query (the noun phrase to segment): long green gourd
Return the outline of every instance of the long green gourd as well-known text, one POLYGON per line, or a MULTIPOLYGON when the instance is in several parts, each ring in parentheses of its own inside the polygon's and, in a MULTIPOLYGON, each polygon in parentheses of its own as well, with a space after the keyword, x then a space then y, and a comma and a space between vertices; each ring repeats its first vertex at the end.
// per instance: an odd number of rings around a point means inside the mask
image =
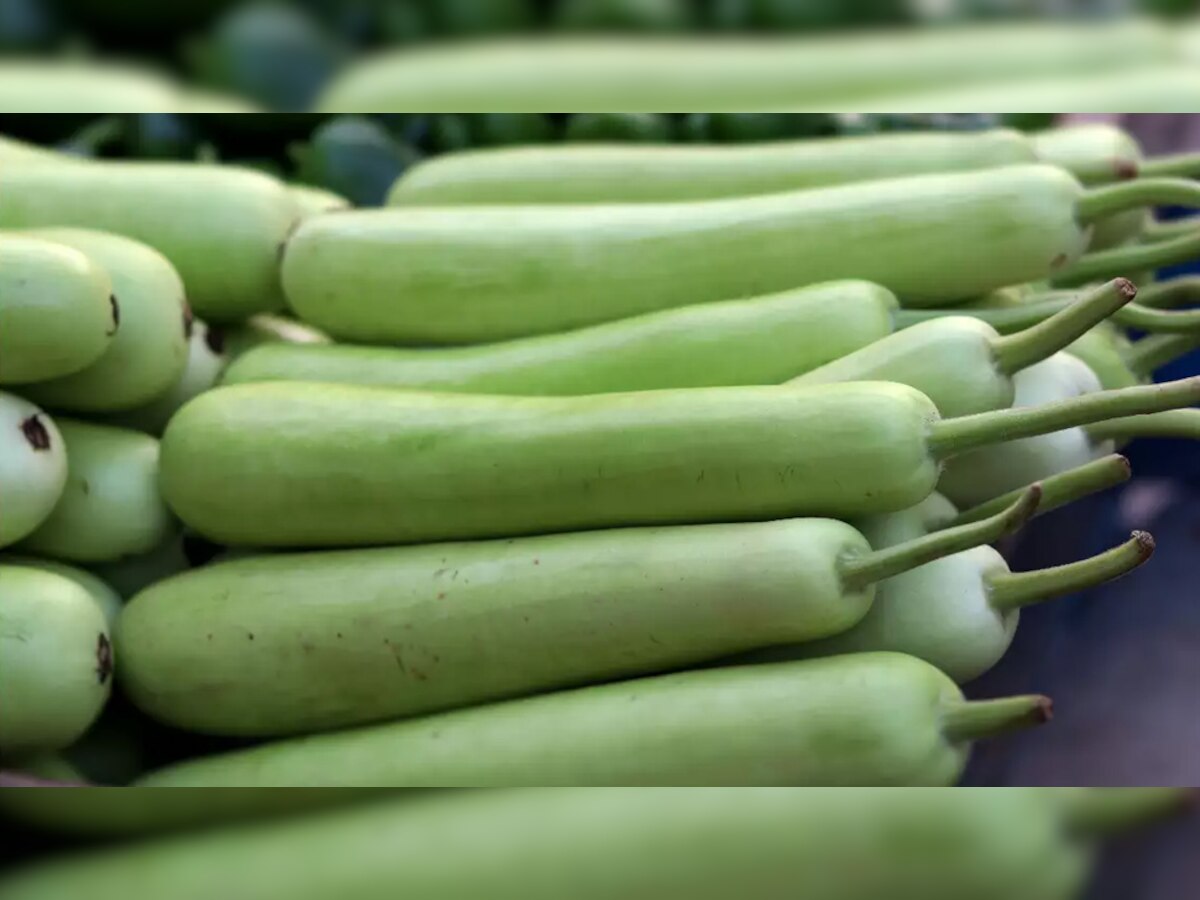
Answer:
POLYGON ((906 319, 894 295, 883 287, 864 281, 837 281, 766 296, 681 307, 558 334, 540 335, 478 346, 414 349, 274 342, 253 348, 234 361, 222 379, 225 384, 274 380, 316 381, 503 394, 570 395, 665 388, 777 383, 883 338, 906 319))
POLYGON ((812 385, 861 380, 889 380, 913 386, 931 398, 942 416, 949 418, 1011 407, 1015 398, 1012 375, 1051 356, 1128 303, 1137 293, 1131 281, 1117 279, 1067 304, 1053 316, 1016 333, 1003 336, 983 320, 970 316, 952 316, 913 325, 791 380, 788 385, 812 385))
POLYGON ((944 460, 976 447, 1111 418, 1177 408, 1200 400, 1200 378, 1135 388, 1030 409, 1002 410, 943 420, 930 399, 906 385, 876 382, 796 387, 706 388, 564 398, 503 397, 289 383, 235 385, 204 393, 178 412, 163 437, 161 484, 167 501, 184 522, 217 543, 263 547, 335 547, 522 535, 624 525, 685 524, 815 516, 843 519, 911 507, 932 492, 944 460))
POLYGON ((62 494, 66 483, 68 467, 65 443, 54 421, 38 407, 17 396, 0 392, 0 510, 0 547, 8 546, 20 540, 36 529, 50 515, 62 494))
POLYGON ((890 289, 911 306, 939 306, 1010 284, 1042 279, 1080 259, 1095 219, 1151 203, 1198 204, 1200 186, 1185 180, 1143 180, 1086 191, 1072 176, 1051 165, 1022 165, 975 172, 911 176, 806 191, 680 203, 406 208, 347 212, 305 220, 286 244, 281 279, 291 307, 303 319, 342 340, 370 343, 427 344, 475 343, 564 330, 678 306, 759 295, 829 280, 860 277, 890 289))
POLYGON ((20 545, 21 550, 58 559, 88 563, 106 562, 149 551, 167 539, 176 525, 160 494, 158 486, 159 441, 139 432, 60 418, 58 423, 67 452, 68 476, 65 488, 52 513, 20 545))
MULTIPOLYGON (((1071 73, 1111 73, 1173 58, 1169 37, 1156 23, 1126 21, 1110 23, 1027 24, 907 31, 901 37, 892 32, 842 37, 712 40, 704 37, 630 41, 626 37, 544 41, 537 38, 379 54, 357 62, 332 81, 316 104, 320 112, 436 112, 448 109, 484 109, 497 112, 536 112, 566 108, 578 111, 713 111, 759 109, 845 109, 855 97, 870 111, 898 93, 934 86, 1006 79, 1019 70, 1025 78, 1071 73)), ((951 111, 982 108, 969 105, 952 106, 951 111)), ((904 112, 927 107, 906 104, 904 112)))
POLYGON ((667 145, 586 145, 510 147, 454 153, 424 161, 406 171, 390 189, 386 203, 393 206, 522 203, 667 202, 760 194, 931 172, 965 171, 1037 161, 1029 139, 1015 130, 997 129, 979 132, 934 132, 759 143, 735 146, 667 145))
POLYGON ((261 173, 229 167, 184 163, 111 161, 86 163, 24 163, 5 167, 5 189, 0 197, 0 228, 68 226, 106 231, 144 242, 166 256, 183 277, 189 303, 205 321, 239 321, 255 313, 280 307, 283 303, 278 283, 278 254, 300 213, 284 184, 261 173))
POLYGON ((134 880, 155 900, 232 896, 250 900, 405 897, 439 900, 490 897, 499 900, 648 900, 659 897, 825 900, 964 900, 1073 900, 1085 886, 1097 837, 1181 805, 1177 795, 1093 799, 1080 789, 820 789, 582 788, 578 789, 445 792, 414 798, 392 798, 274 823, 231 827, 32 863, 0 878, 0 900, 55 900, 86 895, 97 900, 121 900, 134 880))
MULTIPOLYGON (((1140 146, 1134 137, 1122 129, 1108 123, 1090 123, 1049 129, 1030 136, 1035 155, 1041 161, 1061 166, 1069 171, 1086 187, 1139 177, 1143 158, 1140 146)), ((1140 233, 1149 216, 1145 210, 1130 210, 1097 222, 1089 245, 1090 249, 1104 249, 1117 246, 1134 238, 1140 233)))
POLYGON ((139 784, 158 787, 362 786, 367 787, 449 786, 754 785, 950 785, 959 778, 973 740, 1047 720, 1049 701, 1037 695, 968 703, 948 677, 916 658, 884 653, 758 666, 695 670, 511 700, 404 721, 286 740, 178 764, 144 777, 139 784))
POLYGON ((763 652, 759 658, 774 660, 888 650, 910 654, 931 663, 959 683, 968 683, 993 667, 1003 656, 1015 635, 1021 608, 1091 588, 1126 574, 1147 561, 1154 551, 1154 540, 1145 532, 1135 532, 1128 542, 1095 557, 1047 569, 1012 573, 1000 554, 989 546, 972 548, 902 574, 881 585, 875 602, 862 621, 847 631, 827 639, 763 652))
POLYGON ((1055 351, 1130 298, 1121 284, 1096 289, 1073 306, 1066 301, 1045 312, 1054 320, 1042 324, 1029 317, 1027 331, 1004 339, 980 321, 994 315, 1007 322, 1010 310, 982 310, 974 317, 945 318, 954 310, 901 310, 890 291, 868 282, 843 280, 762 297, 681 307, 553 335, 542 335, 485 345, 426 349, 274 343, 252 349, 233 363, 222 379, 225 384, 284 380, 417 388, 494 394, 573 395, 683 387, 776 384, 810 371, 813 383, 873 378, 900 381, 927 391, 946 416, 1012 405, 1006 374, 1055 351), (960 373, 962 382, 949 383, 939 374, 948 367, 960 373), (940 369, 937 378, 924 375, 930 367, 940 369))
POLYGON ((0 384, 10 385, 51 379, 72 374, 94 363, 109 347, 119 323, 119 312, 108 273, 92 259, 77 251, 47 241, 13 235, 0 236, 0 384))
POLYGON ((1028 519, 1041 495, 1035 488, 993 518, 876 552, 852 526, 826 519, 598 531, 498 541, 261 557, 210 566, 152 586, 135 597, 123 615, 118 639, 124 690, 146 713, 185 730, 258 737, 297 734, 420 714, 567 687, 680 668, 780 641, 808 641, 845 631, 866 615, 879 582, 943 556, 996 540, 1028 519))
POLYGON ((105 617, 90 593, 76 581, 50 572, 18 565, 0 564, 0 683, 3 687, 3 703, 0 707, 0 761, 10 761, 29 754, 62 749, 78 738, 99 714, 111 691, 113 655, 105 617))
POLYGON ((105 352, 89 366, 66 376, 24 387, 23 392, 46 407, 78 412, 104 412, 133 408, 168 390, 185 369, 192 321, 179 273, 162 254, 141 242, 117 235, 83 229, 47 229, 30 230, 29 235, 78 250, 93 259, 109 273, 120 313, 120 324, 105 352))

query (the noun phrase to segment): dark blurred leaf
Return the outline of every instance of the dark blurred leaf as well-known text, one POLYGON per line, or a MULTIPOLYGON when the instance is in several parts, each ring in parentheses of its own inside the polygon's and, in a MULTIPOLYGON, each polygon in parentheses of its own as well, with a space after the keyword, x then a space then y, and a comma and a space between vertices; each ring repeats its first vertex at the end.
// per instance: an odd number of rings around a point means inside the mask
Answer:
POLYGON ((465 115, 470 141, 473 146, 492 146, 537 143, 546 143, 554 137, 554 131, 548 119, 543 114, 507 113, 483 113, 465 115))
POLYGON ((424 118, 425 130, 419 145, 435 153, 452 152, 469 148, 472 144, 472 136, 466 116, 462 114, 438 114, 424 118))
POLYGON ((613 142, 668 142, 671 137, 671 127, 664 116, 652 113, 580 113, 572 116, 567 125, 565 137, 568 141, 613 142))
POLYGON ((138 114, 125 117, 124 148, 130 155, 141 158, 162 159, 193 159, 200 141, 199 133, 193 122, 183 115, 166 113, 162 114, 138 114))
POLYGON ((61 24, 46 0, 0 0, 0 52, 23 52, 48 49, 61 36, 61 24))
POLYGON ((339 67, 345 57, 343 47, 309 15, 295 7, 269 0, 239 7, 221 20, 204 42, 192 46, 188 54, 198 77, 208 85, 237 93, 271 109, 293 111, 309 108, 318 92, 339 67))
POLYGON ((296 163, 295 177, 303 183, 326 188, 344 196, 358 206, 381 205, 389 186, 419 157, 412 149, 396 141, 380 123, 364 116, 342 116, 328 120, 314 132, 310 144, 293 146, 292 153, 296 163))
POLYGON ((383 4, 378 14, 378 26, 379 38, 384 44, 395 45, 410 44, 424 39, 428 34, 431 27, 426 11, 417 0, 395 0, 383 4))
POLYGON ((719 113, 710 115, 707 127, 709 140, 720 142, 742 142, 765 141, 829 135, 836 133, 837 125, 835 117, 829 114, 743 113, 719 113))
POLYGON ((614 31, 666 31, 683 29, 694 23, 691 9, 685 0, 561 0, 554 23, 561 28, 575 30, 614 31))
POLYGON ((118 148, 124 139, 125 124, 120 117, 114 115, 99 117, 91 121, 68 138, 57 145, 57 149, 69 154, 87 158, 103 155, 108 150, 118 148))
POLYGON ((433 33, 448 36, 471 36, 524 30, 532 27, 535 21, 534 11, 530 0, 421 0, 421 7, 433 33))

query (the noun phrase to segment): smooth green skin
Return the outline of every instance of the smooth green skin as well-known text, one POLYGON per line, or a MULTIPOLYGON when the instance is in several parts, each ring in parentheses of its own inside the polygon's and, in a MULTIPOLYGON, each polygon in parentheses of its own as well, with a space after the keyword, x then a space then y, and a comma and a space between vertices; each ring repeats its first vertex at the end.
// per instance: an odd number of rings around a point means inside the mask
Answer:
POLYGON ((409 208, 350 212, 303 221, 287 245, 282 266, 283 287, 293 309, 304 319, 340 339, 368 343, 475 343, 564 330, 678 306, 759 295, 842 278, 859 278, 882 284, 913 306, 937 306, 1008 284, 1042 278, 1081 255, 1089 234, 1075 219, 1075 204, 1084 190, 1069 174, 1050 166, 1015 166, 977 172, 925 175, 754 197, 656 204, 409 208))
POLYGON ((145 405, 106 417, 106 422, 122 427, 142 431, 155 436, 160 435, 175 412, 191 399, 215 386, 228 361, 221 342, 220 333, 212 330, 204 323, 198 320, 193 323, 184 370, 171 388, 145 405))
POLYGON ((439 205, 513 203, 663 202, 760 194, 914 174, 978 169, 1036 161, 1029 140, 1017 131, 1000 129, 972 133, 934 132, 762 143, 734 146, 666 145, 539 146, 468 151, 425 160, 401 175, 388 194, 387 205, 439 205))
POLYGON ((64 897, 122 900, 133 882, 155 900, 188 900, 235 895, 246 900, 325 900, 333 896, 380 900, 400 896, 436 900, 489 897, 499 900, 650 900, 663 897, 822 900, 1016 900, 1068 900, 1077 896, 1088 876, 1090 850, 1067 837, 1058 807, 1039 789, 817 789, 581 788, 556 790, 442 792, 426 797, 393 799, 262 826, 225 828, 164 841, 122 845, 99 854, 43 862, 0 880, 1 900, 57 900, 64 897))
MULTIPOLYGON (((1092 441, 1084 428, 1078 427, 973 450, 949 460, 943 470, 936 489, 960 508, 970 507, 1048 476, 1069 470, 1112 452, 1112 441, 1092 441)), ((1082 361, 1067 353, 1058 353, 1044 361, 1019 372, 1013 379, 1017 390, 1013 406, 1026 407, 1077 397, 1104 389, 1095 373, 1082 361)))
POLYGON ((149 775, 140 782, 148 786, 386 786, 815 785, 949 785, 958 780, 970 748, 947 740, 941 729, 942 710, 962 699, 955 683, 927 664, 895 653, 865 655, 758 666, 698 670, 559 692, 347 731, 297 738, 179 764, 149 775))
POLYGON ((38 407, 17 396, 0 392, 0 547, 8 546, 24 538, 46 520, 63 494, 68 468, 66 446, 55 422, 38 407))
POLYGON ((1067 347, 1066 352, 1086 363, 1097 377, 1104 389, 1117 389, 1145 384, 1145 380, 1132 371, 1122 352, 1130 347, 1131 343, 1120 330, 1109 325, 1093 329, 1067 347))
POLYGON ((83 253, 46 241, 12 235, 0 236, 0 384, 19 384, 56 378, 74 373, 94 363, 108 349, 117 328, 112 286, 108 273, 83 253))
POLYGON ((8 136, 0 135, 0 163, 7 164, 24 163, 71 162, 73 158, 66 154, 35 144, 24 142, 8 136))
POLYGON ((844 280, 760 297, 683 307, 566 332, 469 347, 413 349, 278 343, 257 347, 235 361, 224 375, 223 384, 281 380, 326 382, 500 394, 539 395, 573 395, 667 388, 779 383, 891 335, 897 300, 888 290, 868 282, 844 280))
POLYGON ((183 277, 189 303, 199 316, 210 322, 236 321, 283 305, 278 282, 278 251, 300 215, 286 186, 265 174, 223 166, 183 163, 112 161, 82 165, 36 164, 13 166, 5 171, 5 189, 0 199, 0 227, 73 226, 107 231, 144 242, 164 254, 183 277))
POLYGON ((797 519, 773 522, 609 530, 495 541, 263 557, 206 567, 148 588, 130 603, 119 629, 123 689, 144 712, 186 730, 254 737, 297 734, 400 717, 678 668, 785 640, 801 642, 842 632, 863 617, 871 602, 875 587, 845 585, 839 563, 871 552, 870 544, 851 527, 833 520, 797 519))
POLYGON ((923 537, 950 524, 960 512, 956 506, 939 493, 934 492, 913 507, 905 510, 854 520, 851 524, 865 536, 872 547, 878 550, 890 547, 923 537))
POLYGON ((13 553, 1 553, 0 558, 0 565, 10 565, 43 570, 67 578, 85 589, 100 608, 111 634, 115 626, 124 604, 121 596, 101 578, 89 571, 54 560, 13 553))
POLYGON ((265 383, 220 388, 197 397, 174 417, 163 438, 161 484, 167 501, 184 522, 217 543, 266 547, 357 546, 521 535, 617 526, 744 521, 800 516, 843 518, 907 508, 932 492, 940 469, 927 440, 938 413, 930 400, 912 388, 892 383, 852 383, 805 388, 741 387, 546 398, 427 393, 336 385, 265 383))
POLYGON ((349 200, 334 192, 322 188, 299 184, 288 184, 288 191, 302 218, 349 209, 352 205, 349 200))
POLYGON ((46 407, 78 412, 104 412, 134 408, 149 401, 169 389, 183 373, 188 353, 187 343, 191 320, 179 275, 164 256, 147 245, 118 235, 80 229, 35 229, 28 234, 83 252, 108 272, 120 312, 120 324, 106 351, 94 363, 70 375, 28 386, 23 392, 46 407))
POLYGON ((909 385, 925 393, 934 403, 943 417, 948 418, 1006 408, 1012 405, 1015 391, 1012 377, 1002 370, 993 343, 1000 335, 993 327, 972 316, 948 316, 903 329, 791 380, 789 385, 817 385, 860 380, 887 380, 909 385))
POLYGON ((28 754, 61 749, 75 741, 97 717, 111 691, 111 649, 105 618, 90 592, 71 579, 42 570, 3 564, 0 568, 0 754, 4 761, 28 754))
MULTIPOLYGON (((318 112, 435 112, 476 108, 500 112, 590 111, 707 112, 758 110, 840 111, 855 105, 871 112, 905 91, 983 83, 985 93, 998 81, 1008 89, 1016 71, 1025 79, 1071 73, 1087 77, 1145 66, 1172 58, 1169 36, 1157 23, 1140 21, 1002 24, 992 22, 958 28, 908 29, 900 39, 890 29, 872 34, 723 38, 718 42, 704 35, 632 42, 623 36, 544 40, 538 35, 496 42, 384 52, 357 61, 334 78, 316 104, 318 112)), ((957 112, 982 108, 964 104, 936 109, 957 112)), ((893 102, 905 112, 930 108, 893 102)), ((1075 106, 1042 106, 1037 109, 1063 110, 1075 106)))
MULTIPOLYGON (((214 824, 228 825, 244 820, 283 815, 309 814, 319 809, 370 797, 375 792, 360 790, 299 789, 295 790, 245 789, 160 791, 149 788, 123 787, 94 787, 86 789, 77 788, 40 790, 0 789, 0 812, 5 818, 49 834, 109 840, 120 837, 152 836, 214 824)), ((79 782, 84 780, 59 758, 43 758, 21 768, 33 775, 59 781, 79 782)))
MULTIPOLYGON (((1031 136, 1034 152, 1039 160, 1060 166, 1073 174, 1083 184, 1088 186, 1108 183, 1137 176, 1138 167, 1143 158, 1140 146, 1133 136, 1118 127, 1103 122, 1050 129, 1031 136)), ((1103 220, 1095 225, 1089 249, 1098 250, 1114 247, 1138 237, 1148 216, 1144 209, 1134 209, 1103 220)))
POLYGON ((167 113, 178 111, 180 98, 178 87, 157 71, 145 67, 81 62, 58 59, 10 59, 0 62, 0 107, 13 113, 75 113, 82 112, 167 113))
POLYGON ((59 425, 67 449, 69 473, 65 490, 50 516, 20 544, 20 550, 64 560, 91 563, 111 561, 145 552, 157 546, 170 535, 176 525, 158 490, 159 441, 139 432, 70 420, 60 420, 59 425))
POLYGON ((280 316, 268 314, 259 314, 242 323, 221 330, 224 353, 231 361, 252 349, 263 344, 278 342, 301 344, 326 344, 332 342, 328 336, 309 325, 280 316))
POLYGON ((1019 621, 1019 610, 1000 611, 990 603, 988 577, 1010 571, 1001 556, 990 547, 982 546, 940 559, 892 578, 878 585, 875 602, 861 621, 845 632, 824 640, 766 653, 767 659, 804 658, 859 652, 890 651, 909 654, 932 664, 961 684, 973 680, 994 666, 1001 659, 1011 643, 1019 621))

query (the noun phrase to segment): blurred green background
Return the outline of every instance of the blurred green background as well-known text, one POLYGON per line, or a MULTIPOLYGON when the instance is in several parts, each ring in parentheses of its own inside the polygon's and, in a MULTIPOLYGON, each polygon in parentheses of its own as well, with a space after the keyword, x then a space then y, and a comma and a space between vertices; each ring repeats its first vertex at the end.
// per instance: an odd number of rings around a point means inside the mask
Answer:
MULTIPOLYGON (((135 0, 0 0, 0 55, 78 57, 148 62, 196 85, 239 97, 264 108, 286 111, 305 109, 340 68, 364 51, 417 43, 509 34, 616 33, 825 33, 865 28, 918 26, 980 19, 1115 15, 1142 12, 1185 14, 1196 10, 1196 0, 290 0, 178 0, 150 4, 135 0)), ((632 122, 619 127, 635 135, 651 133, 632 122)), ((451 129, 439 139, 450 143, 460 138, 451 129)))
POLYGON ((541 114, 512 113, 338 115, 300 114, 215 115, 148 113, 144 114, 73 115, 0 114, 0 134, 55 147, 80 156, 221 161, 262 169, 288 180, 330 189, 360 206, 379 205, 392 182, 417 160, 431 155, 476 147, 575 141, 731 142, 780 140, 854 133, 936 128, 975 129, 1003 123, 1035 128, 1049 124, 1047 117, 962 114, 908 115, 846 115, 755 113, 685 114, 621 113, 541 114))

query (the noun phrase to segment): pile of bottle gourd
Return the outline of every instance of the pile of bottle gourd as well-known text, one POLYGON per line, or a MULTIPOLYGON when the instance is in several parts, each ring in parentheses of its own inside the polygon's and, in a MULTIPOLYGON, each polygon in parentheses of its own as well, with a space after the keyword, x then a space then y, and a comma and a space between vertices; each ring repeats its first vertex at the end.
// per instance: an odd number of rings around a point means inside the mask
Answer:
MULTIPOLYGON (((1050 721, 1052 699, 1037 695, 966 699, 961 688, 999 662, 1023 609, 1132 573, 1155 548, 1144 531, 1094 557, 1014 573, 994 546, 1034 517, 1131 478, 1120 448, 1139 437, 1200 438, 1200 378, 1154 384, 1156 369, 1200 346, 1200 284, 1154 279, 1156 269, 1200 257, 1200 229, 1155 221, 1154 207, 1200 207, 1196 157, 1145 158, 1122 131, 1091 126, 1043 132, 910 133, 719 147, 585 144, 472 151, 430 159, 402 175, 382 208, 355 210, 333 195, 222 165, 78 159, 6 139, 0 149, 0 767, 9 781, 241 789, 197 792, 5 791, 4 814, 53 833, 137 835, 427 786, 839 786, 845 791, 657 795, 653 792, 490 793, 369 805, 288 821, 285 831, 172 845, 150 895, 173 898, 170 871, 217 880, 282 846, 307 848, 270 870, 271 896, 316 897, 329 872, 402 873, 417 897, 498 875, 485 861, 554 846, 562 867, 606 850, 674 852, 664 835, 688 835, 694 898, 723 883, 716 868, 753 859, 762 878, 806 872, 812 897, 864 897, 873 876, 902 885, 882 856, 847 883, 853 854, 912 830, 946 833, 999 865, 957 865, 942 897, 1070 897, 1084 869, 1076 839, 1179 798, 1151 792, 1015 791, 986 804, 970 791, 880 793, 849 788, 953 786, 975 742, 1050 721), (754 853, 694 853, 742 839, 754 853), (1019 863, 1037 851, 1056 865, 1019 863)), ((3 900, 127 894, 121 868, 53 866, 0 888, 3 900)))

